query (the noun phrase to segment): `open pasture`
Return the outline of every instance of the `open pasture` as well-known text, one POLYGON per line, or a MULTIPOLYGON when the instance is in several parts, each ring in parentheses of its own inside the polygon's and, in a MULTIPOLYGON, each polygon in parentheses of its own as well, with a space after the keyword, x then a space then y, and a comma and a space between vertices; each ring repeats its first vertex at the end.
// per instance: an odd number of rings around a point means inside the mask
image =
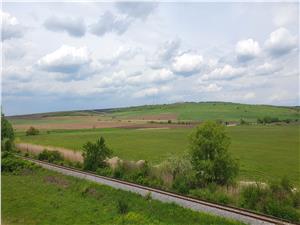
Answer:
MULTIPOLYGON (((286 175, 298 185, 300 184, 299 178, 300 174, 299 166, 300 158, 299 151, 300 137, 298 125, 267 125, 265 126, 239 126, 226 128, 231 140, 230 150, 235 158, 239 159, 241 170, 240 179, 253 180, 276 180, 286 175)), ((154 164, 159 163, 171 155, 181 155, 187 152, 189 136, 193 129, 121 129, 112 128, 108 129, 70 130, 51 131, 50 133, 43 132, 39 135, 35 136, 25 136, 24 132, 17 132, 17 142, 29 143, 47 146, 56 146, 81 151, 82 145, 89 141, 95 141, 98 137, 103 136, 116 155, 124 159, 135 160, 144 159, 154 164)))

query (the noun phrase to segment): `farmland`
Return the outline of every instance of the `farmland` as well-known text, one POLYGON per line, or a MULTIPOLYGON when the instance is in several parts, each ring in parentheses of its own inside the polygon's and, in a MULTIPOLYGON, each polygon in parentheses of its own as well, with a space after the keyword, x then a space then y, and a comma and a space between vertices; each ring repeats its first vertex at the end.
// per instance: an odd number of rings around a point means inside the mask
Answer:
MULTIPOLYGON (((259 125, 227 127, 226 130, 231 138, 231 142, 230 150, 235 158, 239 159, 241 168, 240 179, 253 180, 275 180, 280 178, 285 175, 298 185, 300 173, 299 168, 299 126, 295 124, 293 125, 259 125)), ((21 142, 37 144, 47 146, 56 146, 80 151, 82 145, 88 141, 94 141, 101 135, 106 139, 107 143, 113 150, 114 154, 124 159, 135 160, 144 159, 154 164, 159 163, 172 154, 181 155, 187 152, 189 136, 193 129, 127 129, 108 128, 104 129, 74 130, 59 130, 48 133, 44 131, 39 136, 26 136, 24 132, 17 132, 17 142, 21 142)))
POLYGON ((115 109, 103 110, 95 110, 77 111, 49 113, 11 117, 10 120, 16 130, 25 130, 31 125, 33 125, 40 129, 46 130, 49 129, 85 129, 98 128, 121 127, 129 127, 138 124, 149 124, 149 122, 154 121, 158 122, 171 120, 172 122, 191 121, 196 122, 208 120, 219 120, 235 122, 239 122, 241 118, 249 122, 254 122, 258 119, 266 116, 275 117, 279 119, 290 119, 295 120, 299 119, 299 109, 296 107, 283 107, 259 105, 251 105, 231 103, 224 103, 219 102, 215 103, 180 103, 164 105, 153 105, 115 109))
POLYGON ((24 174, 14 175, 10 173, 2 173, 2 224, 18 225, 25 224, 29 225, 58 224, 62 225, 67 224, 162 224, 240 224, 227 220, 181 208, 173 204, 167 204, 152 200, 148 200, 138 195, 89 182, 66 176, 50 171, 39 169, 24 174), (121 198, 128 203, 128 213, 123 215, 118 212, 116 205, 121 198))

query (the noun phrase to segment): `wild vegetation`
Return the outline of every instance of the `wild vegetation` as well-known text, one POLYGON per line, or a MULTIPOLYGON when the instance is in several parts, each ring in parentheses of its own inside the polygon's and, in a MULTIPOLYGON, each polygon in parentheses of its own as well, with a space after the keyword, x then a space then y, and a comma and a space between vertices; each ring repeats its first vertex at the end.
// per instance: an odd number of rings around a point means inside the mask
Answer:
MULTIPOLYGON (((228 150, 234 158, 238 159, 240 167, 239 179, 243 180, 258 181, 278 181, 279 177, 288 176, 298 187, 300 184, 300 171, 298 170, 299 162, 299 153, 300 137, 299 126, 295 124, 287 125, 252 125, 229 127, 224 128, 231 140, 231 144, 228 150)), ((192 133, 192 129, 148 129, 144 130, 128 129, 92 129, 88 130, 73 130, 42 132, 37 136, 27 136, 22 132, 16 132, 16 141, 20 142, 36 144, 46 146, 56 146, 80 151, 85 143, 89 141, 93 142, 97 140, 99 136, 103 136, 107 142, 107 146, 114 151, 114 154, 125 160, 137 160, 144 159, 154 164, 158 164, 167 159, 172 155, 181 157, 188 148, 189 137, 192 133)))
MULTIPOLYGON (((66 176, 50 171, 39 168, 36 168, 29 172, 14 173, 13 171, 2 171, 2 223, 14 225, 33 224, 61 225, 68 224, 149 224, 157 225, 178 224, 242 224, 237 222, 227 220, 223 218, 196 212, 171 204, 162 203, 158 201, 131 193, 115 189, 105 186, 66 176)), ((15 159, 18 163, 23 165, 24 161, 19 159, 15 159)))

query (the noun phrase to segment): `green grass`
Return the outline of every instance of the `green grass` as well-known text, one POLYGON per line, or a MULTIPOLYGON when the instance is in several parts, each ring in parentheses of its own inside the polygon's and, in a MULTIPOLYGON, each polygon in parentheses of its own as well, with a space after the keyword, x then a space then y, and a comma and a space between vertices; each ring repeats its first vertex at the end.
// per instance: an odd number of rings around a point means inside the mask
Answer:
POLYGON ((113 111, 113 115, 122 117, 135 116, 154 114, 173 113, 178 115, 178 119, 185 120, 196 120, 200 121, 207 120, 213 120, 220 119, 228 121, 238 121, 243 118, 249 121, 256 122, 257 118, 265 117, 266 116, 277 117, 280 119, 284 119, 288 118, 295 119, 299 118, 299 109, 293 108, 272 106, 260 105, 252 105, 232 103, 227 103, 219 102, 213 103, 181 103, 162 105, 156 105, 133 107, 121 109, 113 111))
MULTIPOLYGON (((238 121, 242 118, 250 122, 256 122, 257 118, 261 118, 267 116, 276 117, 280 119, 299 119, 300 117, 299 108, 295 107, 284 107, 260 105, 252 105, 232 103, 225 103, 221 102, 211 103, 205 103, 182 103, 159 105, 155 105, 132 107, 116 109, 113 109, 106 112, 98 112, 88 110, 79 114, 77 111, 71 112, 45 113, 43 118, 32 119, 31 117, 25 118, 9 118, 13 125, 28 124, 32 125, 36 124, 55 123, 69 123, 78 122, 78 117, 76 120, 76 115, 99 116, 102 118, 111 118, 112 116, 117 118, 124 119, 131 117, 147 115, 170 114, 176 114, 179 120, 194 120, 199 121, 220 119, 226 121, 238 121), (74 116, 74 119, 70 118, 66 118, 58 121, 57 118, 53 118, 53 116, 58 116, 62 117, 69 116, 74 116)), ((80 118, 83 122, 84 119, 80 118)))
POLYGON ((239 223, 182 208, 173 204, 168 204, 153 200, 148 200, 135 194, 119 190, 113 189, 109 187, 66 176, 50 171, 39 169, 31 173, 20 175, 2 174, 2 224, 9 225, 58 225, 105 224, 158 224, 165 225, 170 224, 174 225, 178 224, 241 224, 239 223), (123 216, 119 214, 115 203, 122 198, 129 206, 129 212, 123 216), (60 182, 53 182, 53 176, 55 180, 60 182))
MULTIPOLYGON (((226 129, 232 141, 230 151, 235 158, 239 159, 241 170, 239 179, 260 180, 277 180, 286 175, 299 186, 300 168, 299 169, 300 162, 299 147, 300 143, 299 125, 283 125, 281 126, 272 125, 268 126, 245 126, 227 127, 226 129)), ((54 131, 49 134, 43 133, 37 136, 27 136, 23 133, 17 133, 17 141, 43 145, 63 147, 77 150, 81 149, 82 145, 88 141, 94 141, 101 135, 105 137, 107 144, 113 149, 114 154, 124 159, 135 160, 144 159, 157 164, 173 154, 180 155, 187 151, 189 136, 192 131, 191 129, 149 130, 111 129, 97 129, 95 130, 54 131)))

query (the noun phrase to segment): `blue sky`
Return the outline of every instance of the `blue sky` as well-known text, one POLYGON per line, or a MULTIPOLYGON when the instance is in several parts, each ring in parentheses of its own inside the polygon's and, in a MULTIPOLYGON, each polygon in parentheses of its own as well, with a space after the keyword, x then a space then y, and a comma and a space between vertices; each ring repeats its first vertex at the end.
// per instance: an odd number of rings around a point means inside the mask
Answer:
POLYGON ((3 110, 7 115, 79 109, 107 108, 146 104, 170 103, 184 101, 226 101, 256 104, 291 105, 299 105, 299 3, 136 3, 4 3, 2 9, 2 102, 3 110))

